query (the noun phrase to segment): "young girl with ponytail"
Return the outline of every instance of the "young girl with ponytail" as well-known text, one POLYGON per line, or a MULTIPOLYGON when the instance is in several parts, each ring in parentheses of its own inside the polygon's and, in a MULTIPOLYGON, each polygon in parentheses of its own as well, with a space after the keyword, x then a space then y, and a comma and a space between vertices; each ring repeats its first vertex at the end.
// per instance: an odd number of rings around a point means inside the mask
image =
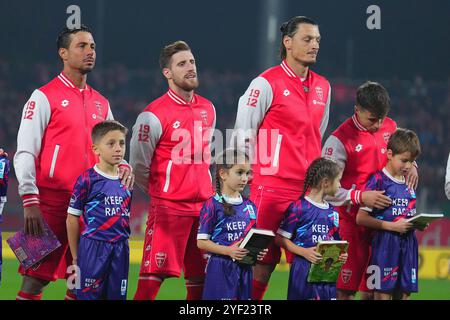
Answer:
MULTIPOLYGON (((290 271, 288 290, 288 300, 304 300, 308 299, 323 300, 336 299, 336 283, 308 283, 307 279, 311 264, 317 264, 321 259, 321 255, 316 250, 316 246, 319 241, 334 240, 339 240, 339 216, 332 206, 323 199, 328 195, 332 196, 339 190, 342 172, 337 164, 333 160, 318 158, 312 162, 307 171, 304 183, 303 193, 299 199, 291 204, 287 210, 277 233, 276 243, 295 255, 290 271)), ((347 254, 340 254, 339 260, 346 262, 347 254)))
MULTIPOLYGON (((216 194, 206 201, 200 213, 200 223, 197 238, 197 244, 200 249, 207 251, 210 255, 206 269, 206 275, 203 296, 203 300, 251 300, 252 280, 253 280, 252 265, 240 265, 239 261, 249 252, 245 249, 238 248, 239 244, 250 229, 256 226, 256 207, 252 201, 242 197, 241 193, 247 184, 250 171, 250 164, 247 156, 233 149, 228 149, 216 157, 216 194)), ((261 251, 257 258, 262 260, 266 251, 261 251)))

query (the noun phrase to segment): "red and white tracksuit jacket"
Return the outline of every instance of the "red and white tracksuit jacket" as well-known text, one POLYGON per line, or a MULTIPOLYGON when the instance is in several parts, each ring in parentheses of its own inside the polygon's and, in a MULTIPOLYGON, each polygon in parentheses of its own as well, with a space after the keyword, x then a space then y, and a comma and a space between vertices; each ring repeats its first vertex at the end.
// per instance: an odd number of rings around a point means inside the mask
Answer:
POLYGON ((387 163, 387 144, 390 137, 397 128, 396 122, 387 116, 378 131, 374 132, 367 131, 358 121, 355 114, 334 131, 326 141, 322 151, 322 156, 334 159, 343 169, 343 175, 341 181, 341 188, 335 196, 327 200, 336 206, 341 218, 355 222, 357 212, 362 201, 362 192, 367 181, 370 176, 377 171, 382 169, 387 163))
POLYGON ((17 140, 17 151, 14 157, 14 165, 19 184, 19 193, 24 201, 24 207, 39 204, 39 190, 45 189, 63 192, 70 194, 78 176, 96 163, 98 159, 91 150, 92 143, 91 132, 94 125, 106 119, 113 119, 108 100, 88 85, 81 91, 62 73, 42 87, 34 91, 24 107, 17 140))
POLYGON ((232 139, 232 145, 236 144, 239 149, 244 150, 247 140, 254 149, 248 150, 252 158, 252 167, 254 175, 253 183, 257 185, 276 186, 293 190, 302 190, 304 178, 308 167, 313 160, 321 156, 322 137, 328 124, 331 89, 329 82, 323 77, 309 70, 307 78, 303 80, 298 77, 284 60, 279 66, 272 67, 253 80, 247 90, 239 101, 234 133, 232 139))
POLYGON ((182 211, 180 215, 197 216, 204 202, 213 195, 212 181, 209 169, 210 163, 210 144, 216 120, 215 109, 210 101, 194 93, 192 101, 187 103, 173 91, 169 89, 168 92, 148 105, 138 117, 134 126, 130 146, 130 163, 133 168, 136 178, 136 183, 152 198, 157 199, 159 203, 176 210, 182 211))

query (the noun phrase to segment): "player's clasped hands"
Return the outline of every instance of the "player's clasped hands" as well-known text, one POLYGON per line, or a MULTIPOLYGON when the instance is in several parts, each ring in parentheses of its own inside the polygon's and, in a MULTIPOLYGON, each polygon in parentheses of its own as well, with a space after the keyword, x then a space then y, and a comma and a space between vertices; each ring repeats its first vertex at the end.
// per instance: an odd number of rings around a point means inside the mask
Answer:
POLYGON ((238 247, 239 243, 236 244, 228 247, 228 256, 230 256, 233 260, 237 260, 237 261, 241 260, 246 256, 249 251, 246 249, 240 248, 238 247))
POLYGON ((266 255, 268 251, 267 247, 266 249, 263 250, 259 252, 257 256, 257 260, 259 261, 263 260, 266 255))
POLYGON ((316 250, 317 247, 315 246, 316 247, 304 248, 304 255, 303 253, 304 258, 311 262, 311 263, 316 264, 322 259, 322 255, 318 252, 316 250))

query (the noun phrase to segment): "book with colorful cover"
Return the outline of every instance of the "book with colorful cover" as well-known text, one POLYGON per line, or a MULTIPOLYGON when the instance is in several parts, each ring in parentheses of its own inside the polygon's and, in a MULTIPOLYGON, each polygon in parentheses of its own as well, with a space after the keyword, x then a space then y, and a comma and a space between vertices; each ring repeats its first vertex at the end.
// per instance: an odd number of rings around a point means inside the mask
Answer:
POLYGON ((267 248, 275 236, 275 234, 271 230, 252 228, 246 235, 240 244, 238 248, 244 248, 250 251, 242 260, 238 261, 239 264, 250 265, 255 265, 257 260, 258 253, 267 248))
POLYGON ((343 262, 340 262, 338 259, 341 253, 347 252, 348 245, 348 241, 322 241, 317 244, 317 252, 322 255, 322 259, 316 264, 311 264, 307 280, 309 282, 325 282, 334 283, 337 281, 343 262))
POLYGON ((23 267, 27 269, 38 263, 52 252, 61 246, 61 244, 46 222, 43 219, 43 232, 40 236, 27 235, 23 230, 19 231, 6 240, 11 249, 12 250, 23 267))

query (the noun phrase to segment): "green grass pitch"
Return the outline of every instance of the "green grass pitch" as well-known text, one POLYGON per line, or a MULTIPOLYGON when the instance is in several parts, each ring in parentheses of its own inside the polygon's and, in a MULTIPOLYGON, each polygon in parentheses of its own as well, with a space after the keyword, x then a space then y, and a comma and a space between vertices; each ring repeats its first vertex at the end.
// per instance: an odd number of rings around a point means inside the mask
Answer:
MULTIPOLYGON (((0 300, 14 300, 21 283, 21 276, 17 273, 18 263, 15 259, 4 259, 3 264, 2 281, 0 287, 0 300)), ((450 300, 450 280, 419 280, 419 293, 411 295, 413 300, 450 300)), ((287 290, 288 272, 284 271, 275 271, 271 279, 269 287, 265 299, 282 300, 286 300, 287 290)), ((184 300, 186 293, 183 279, 170 278, 166 280, 163 284, 157 298, 163 300, 184 300)), ((63 299, 66 289, 64 281, 60 280, 50 284, 44 293, 43 300, 59 300, 63 299)), ((128 299, 132 299, 136 289, 139 268, 139 264, 131 264, 129 276, 128 299)))

